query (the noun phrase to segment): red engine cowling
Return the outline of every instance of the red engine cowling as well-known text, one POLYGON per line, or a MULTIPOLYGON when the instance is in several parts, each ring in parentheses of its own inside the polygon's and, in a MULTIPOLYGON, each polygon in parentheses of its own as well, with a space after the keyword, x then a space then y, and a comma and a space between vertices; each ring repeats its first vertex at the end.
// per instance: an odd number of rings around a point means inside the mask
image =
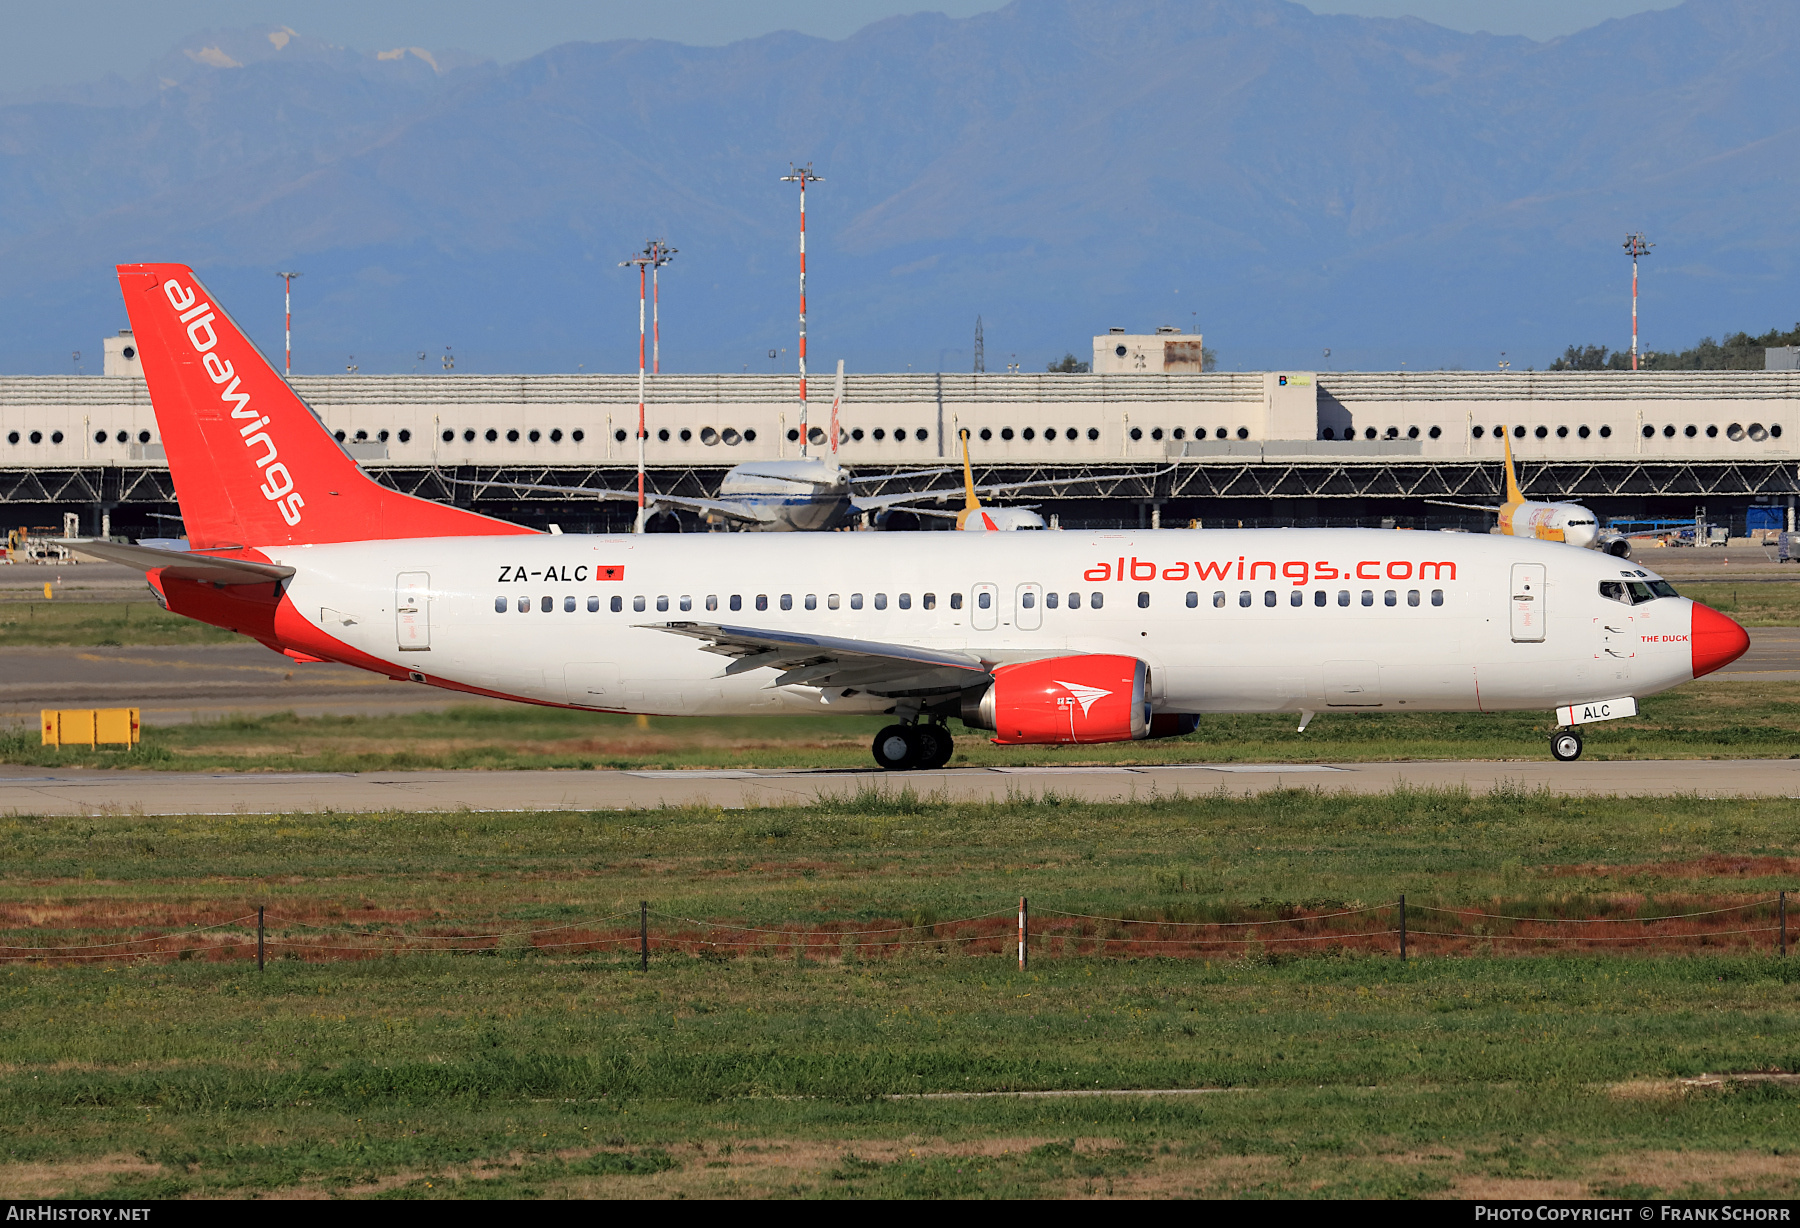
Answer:
POLYGON ((965 697, 961 716, 966 725, 995 730, 998 744, 1050 744, 1095 743, 1143 739, 1150 734, 1149 669, 1142 660, 1118 655, 1095 654, 1063 657, 1001 666, 993 670, 994 680, 985 691, 965 697))

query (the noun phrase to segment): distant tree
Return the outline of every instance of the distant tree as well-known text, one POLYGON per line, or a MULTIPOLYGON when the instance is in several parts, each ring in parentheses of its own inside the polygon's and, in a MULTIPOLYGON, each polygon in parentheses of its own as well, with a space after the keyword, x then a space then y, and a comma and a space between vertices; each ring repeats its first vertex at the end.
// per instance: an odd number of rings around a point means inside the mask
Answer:
POLYGON ((1086 373, 1090 371, 1090 362, 1078 360, 1071 352, 1067 352, 1061 361, 1048 364, 1046 370, 1051 373, 1086 373))
POLYGON ((1202 346, 1202 370, 1206 372, 1215 371, 1217 366, 1217 357, 1215 348, 1202 346))
MULTIPOLYGON (((1641 351, 1639 369, 1658 371, 1693 370, 1760 370, 1764 368, 1764 348, 1800 345, 1800 322, 1791 331, 1772 329, 1758 337, 1741 332, 1726 335, 1722 342, 1705 336, 1694 347, 1681 351, 1641 351)), ((1571 346, 1547 369, 1560 371, 1630 370, 1629 351, 1609 352, 1605 346, 1571 346)))
POLYGON ((1607 369, 1608 347, 1591 345, 1584 346, 1569 345, 1562 356, 1555 360, 1548 369, 1552 371, 1590 371, 1607 369))

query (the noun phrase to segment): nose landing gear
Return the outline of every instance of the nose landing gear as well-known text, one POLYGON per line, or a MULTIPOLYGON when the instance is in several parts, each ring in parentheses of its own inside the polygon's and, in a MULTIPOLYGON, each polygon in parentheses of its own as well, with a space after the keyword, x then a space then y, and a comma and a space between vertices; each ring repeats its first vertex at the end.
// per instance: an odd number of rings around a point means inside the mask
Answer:
POLYGON ((1583 738, 1575 728, 1564 728, 1556 731, 1551 738, 1551 751, 1553 758, 1561 762, 1573 762, 1581 756, 1583 748, 1583 738))
POLYGON ((876 735, 871 749, 878 766, 889 771, 942 768, 954 754, 954 744, 951 734, 943 724, 913 724, 888 725, 876 735))

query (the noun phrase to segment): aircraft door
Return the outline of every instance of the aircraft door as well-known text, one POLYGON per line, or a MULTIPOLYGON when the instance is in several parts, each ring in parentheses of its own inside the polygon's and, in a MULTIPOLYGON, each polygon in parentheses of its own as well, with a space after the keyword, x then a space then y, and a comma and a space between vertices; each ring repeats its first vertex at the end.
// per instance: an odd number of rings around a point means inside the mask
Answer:
POLYGON ((1538 563, 1519 563, 1512 566, 1510 607, 1511 637, 1515 643, 1542 643, 1545 638, 1545 607, 1546 565, 1538 563))
POLYGON ((1015 596, 1015 626, 1021 630, 1036 630, 1041 627, 1043 595, 1042 586, 1037 584, 1023 584, 1018 586, 1015 596))
POLYGON ((396 585, 396 623, 398 650, 403 651, 430 651, 430 620, 429 613, 430 593, 428 572, 407 572, 398 574, 396 585))
POLYGON ((994 630, 998 623, 998 590, 994 584, 977 584, 972 589, 971 627, 977 630, 994 630))

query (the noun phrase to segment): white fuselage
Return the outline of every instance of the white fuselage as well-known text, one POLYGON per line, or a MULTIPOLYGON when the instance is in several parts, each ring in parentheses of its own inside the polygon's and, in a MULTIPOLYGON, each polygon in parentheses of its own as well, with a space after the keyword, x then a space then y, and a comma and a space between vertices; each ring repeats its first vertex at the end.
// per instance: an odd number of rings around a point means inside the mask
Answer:
POLYGON ((773 532, 811 532, 830 528, 838 522, 850 507, 851 495, 848 471, 815 458, 796 460, 772 461, 740 465, 730 470, 721 481, 717 500, 741 507, 744 528, 773 532))
POLYGON ((286 593, 300 614, 339 642, 423 679, 531 701, 623 712, 711 716, 805 710, 883 712, 892 700, 800 685, 772 688, 768 669, 723 676, 727 660, 657 626, 679 620, 966 652, 992 664, 1087 652, 1137 656, 1151 666, 1154 708, 1169 712, 1487 710, 1542 708, 1660 691, 1691 679, 1691 602, 1674 596, 1627 607, 1601 596, 1599 582, 1622 577, 1618 560, 1565 546, 1493 536, 1364 530, 1169 530, 1119 533, 742 536, 725 534, 424 539, 267 548, 270 560, 297 568, 286 593))

